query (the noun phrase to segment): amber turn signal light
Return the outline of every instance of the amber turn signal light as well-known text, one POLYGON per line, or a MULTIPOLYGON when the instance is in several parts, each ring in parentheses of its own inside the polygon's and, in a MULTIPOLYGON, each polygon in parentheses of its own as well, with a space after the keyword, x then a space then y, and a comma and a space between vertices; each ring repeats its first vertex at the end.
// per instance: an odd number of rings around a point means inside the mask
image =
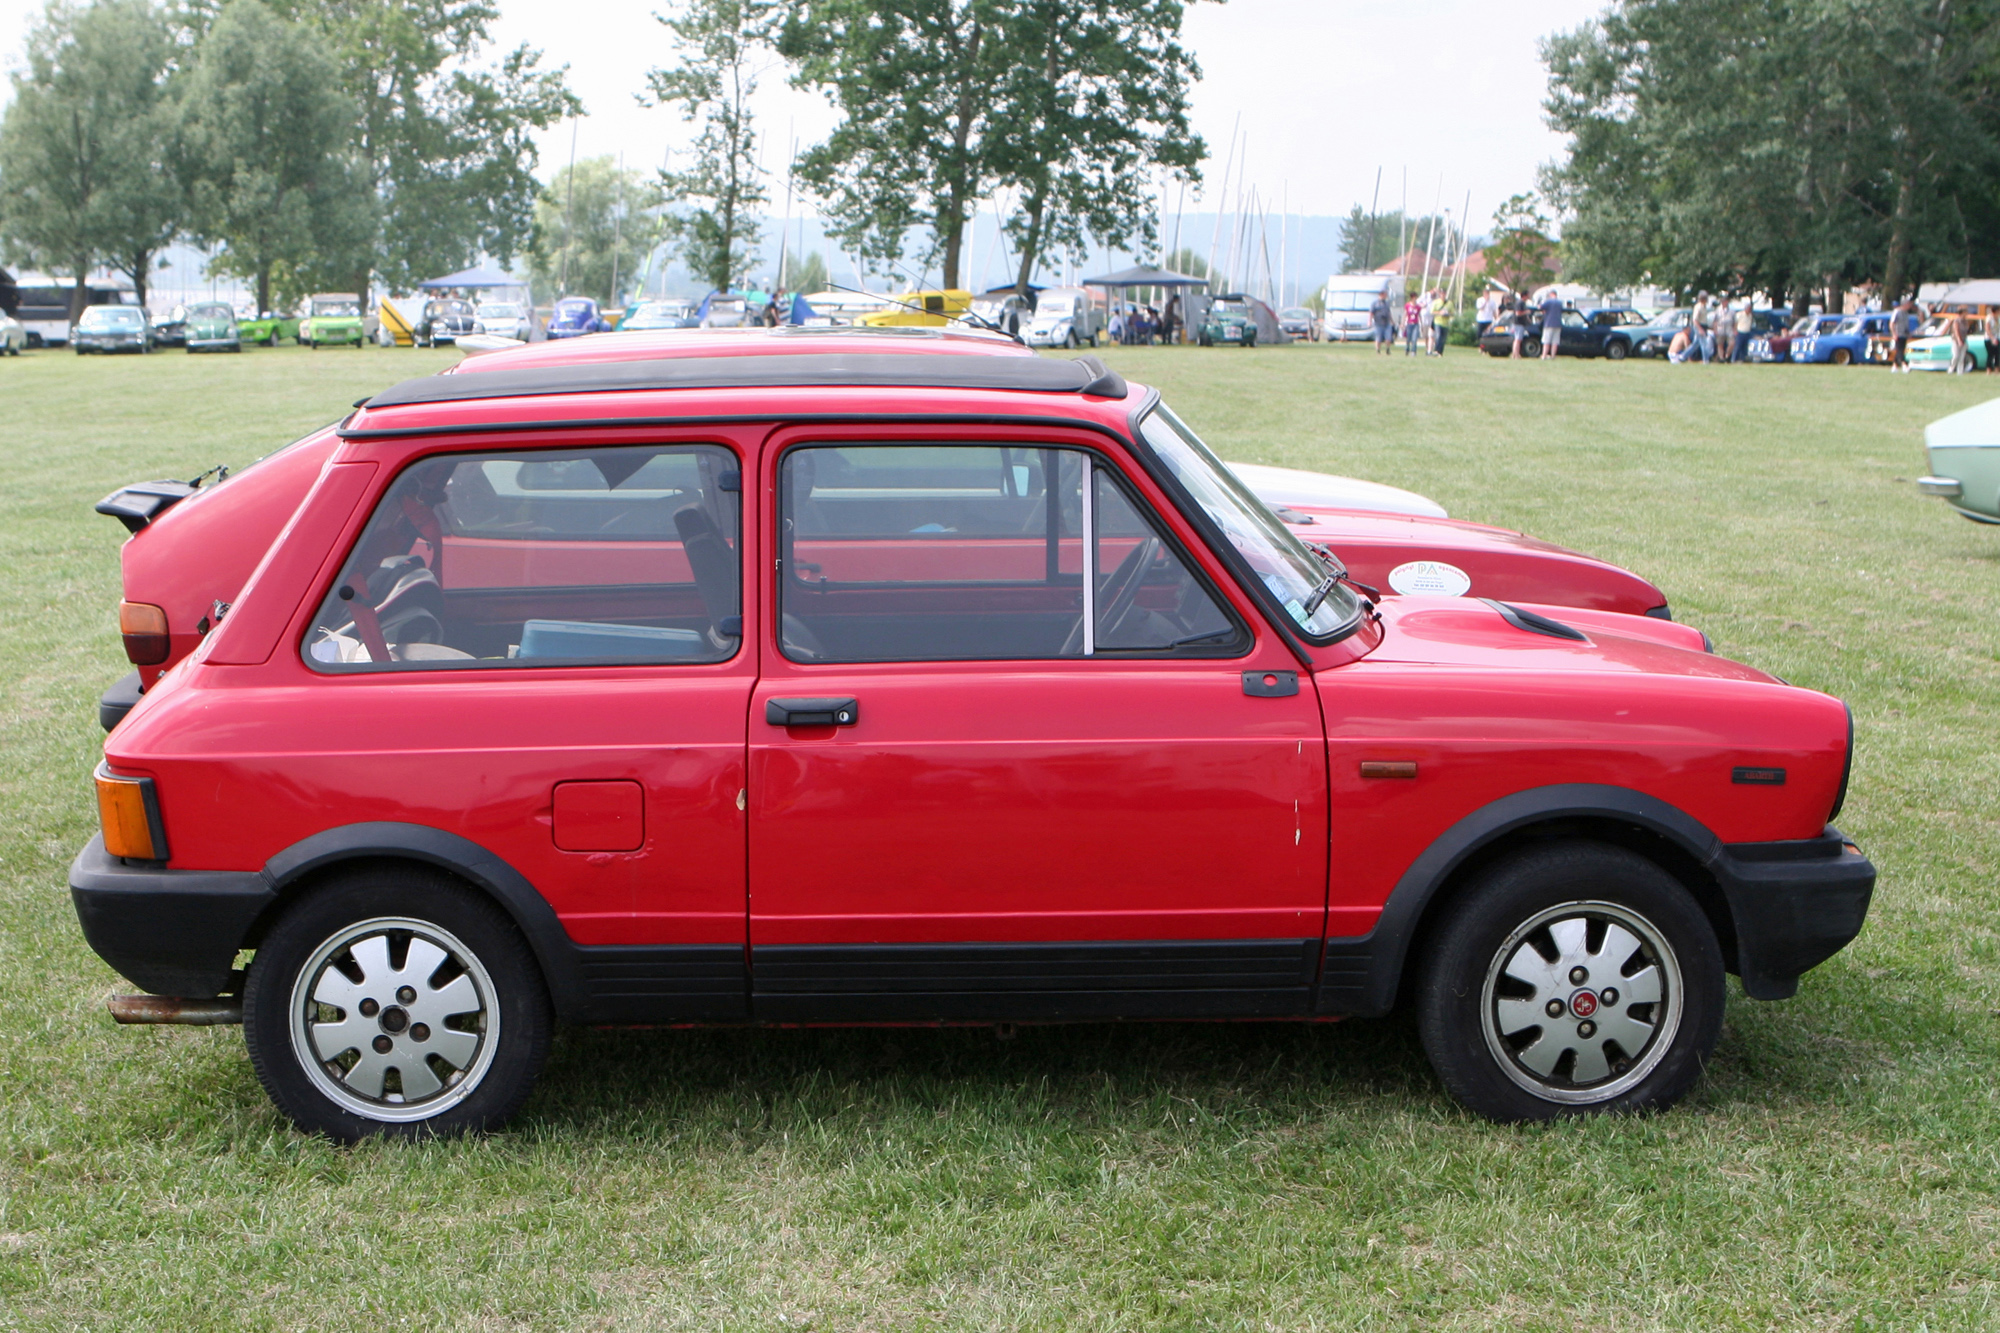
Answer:
POLYGON ((105 850, 112 856, 127 859, 153 861, 166 859, 164 833, 160 823, 151 779, 120 776, 110 772, 108 766, 101 765, 94 774, 105 850))
POLYGON ((166 660, 171 650, 166 613, 157 605, 121 601, 119 608, 119 624, 128 660, 137 665, 154 665, 166 660))

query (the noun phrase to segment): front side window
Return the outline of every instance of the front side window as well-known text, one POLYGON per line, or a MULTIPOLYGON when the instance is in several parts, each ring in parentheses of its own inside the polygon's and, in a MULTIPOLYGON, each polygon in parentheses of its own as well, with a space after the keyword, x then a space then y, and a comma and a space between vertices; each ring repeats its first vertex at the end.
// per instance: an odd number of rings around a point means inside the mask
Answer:
POLYGON ((304 657, 317 670, 336 672, 546 665, 716 662, 733 656, 740 644, 739 469, 733 453, 715 446, 629 446, 588 450, 454 455, 422 460, 406 469, 384 495, 307 633, 304 657))
POLYGON ((1189 428, 1162 404, 1146 415, 1140 426, 1141 436, 1221 533, 1299 629, 1312 636, 1333 635, 1358 622, 1360 606, 1346 586, 1331 578, 1326 565, 1235 477, 1189 428))
POLYGON ((780 644, 788 658, 806 662, 873 662, 1068 658, 1102 656, 1237 656, 1248 637, 1106 465, 1083 451, 1037 446, 924 445, 807 446, 790 450, 781 462, 780 644))

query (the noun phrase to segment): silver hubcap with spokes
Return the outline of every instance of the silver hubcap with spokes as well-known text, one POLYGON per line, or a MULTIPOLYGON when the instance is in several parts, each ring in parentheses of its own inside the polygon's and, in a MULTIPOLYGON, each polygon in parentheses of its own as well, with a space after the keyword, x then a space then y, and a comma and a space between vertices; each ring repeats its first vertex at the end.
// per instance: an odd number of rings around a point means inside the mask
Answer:
POLYGON ((1658 928, 1632 909, 1606 902, 1579 901, 1548 909, 1522 924, 1500 945, 1487 971, 1480 1002, 1482 1026, 1488 1047, 1510 1080, 1539 1098, 1562 1103, 1591 1104, 1613 1099, 1642 1081, 1667 1054, 1682 1016, 1682 985, 1677 959, 1658 928))
POLYGON ((428 922, 401 918, 376 918, 347 927, 323 943, 296 977, 291 1004, 291 1040, 302 1066, 320 1091, 347 1110, 375 1120, 407 1122, 432 1118, 469 1096, 489 1070, 499 1037, 499 1015, 493 983, 479 959, 453 935, 428 922))

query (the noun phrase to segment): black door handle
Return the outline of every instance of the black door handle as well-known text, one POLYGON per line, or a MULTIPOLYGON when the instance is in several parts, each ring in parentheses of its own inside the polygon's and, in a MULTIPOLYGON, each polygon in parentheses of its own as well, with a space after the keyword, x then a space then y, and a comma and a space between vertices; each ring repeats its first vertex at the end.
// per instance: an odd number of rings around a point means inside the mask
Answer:
POLYGON ((769 698, 766 703, 766 721, 772 726, 853 726, 858 718, 858 701, 851 697, 838 698, 769 698))

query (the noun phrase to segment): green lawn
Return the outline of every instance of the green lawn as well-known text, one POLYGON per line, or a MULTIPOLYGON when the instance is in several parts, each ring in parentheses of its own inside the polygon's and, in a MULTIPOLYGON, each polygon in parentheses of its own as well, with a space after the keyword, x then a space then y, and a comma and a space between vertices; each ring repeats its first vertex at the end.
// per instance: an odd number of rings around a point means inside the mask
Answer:
POLYGON ((1523 529, 1637 568, 1727 653, 1852 702, 1860 747, 1845 825, 1883 872, 1868 930, 1782 1005, 1733 999, 1713 1072, 1677 1112, 1649 1119, 1504 1129, 1470 1119, 1444 1097, 1405 1023, 1028 1028, 1007 1043, 979 1030, 563 1033, 540 1089, 512 1131, 484 1141, 337 1150, 292 1133, 263 1098, 234 1029, 118 1029, 102 1009, 120 981, 83 946, 64 886, 67 861, 93 828, 94 697, 123 670, 114 624, 119 529, 88 507, 118 483, 244 462, 339 414, 361 393, 451 362, 453 355, 376 349, 110 360, 42 352, 2 363, 8 465, 0 511, 0 1328, 900 1330, 1972 1328, 2000 1324, 2000 893, 1994 888, 2000 815, 2000 530, 1977 528, 1914 492, 1923 423, 2000 392, 2000 379, 1897 376, 1865 369, 1496 363, 1456 348, 1443 362, 1320 347, 1107 351, 1113 366, 1156 386, 1228 457, 1348 473, 1420 490, 1461 516, 1523 529))

